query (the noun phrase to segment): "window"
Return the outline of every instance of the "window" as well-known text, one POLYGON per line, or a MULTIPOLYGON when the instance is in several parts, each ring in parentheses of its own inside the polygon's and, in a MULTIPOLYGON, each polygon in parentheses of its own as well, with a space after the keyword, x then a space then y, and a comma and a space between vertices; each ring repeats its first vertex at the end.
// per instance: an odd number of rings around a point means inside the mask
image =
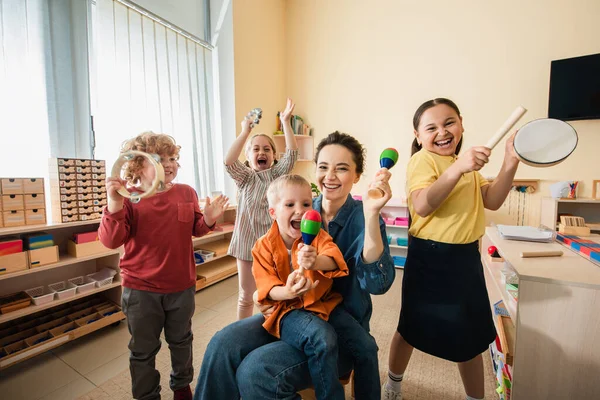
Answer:
POLYGON ((94 156, 98 159, 106 159, 109 165, 114 161, 124 140, 148 130, 170 134, 181 147, 180 169, 177 180, 194 186, 201 197, 217 189, 215 166, 215 137, 210 133, 213 125, 211 72, 212 58, 211 46, 175 28, 168 27, 154 15, 125 1, 107 0, 96 0, 92 12, 93 23, 92 68, 92 114, 94 118, 95 146, 94 156))

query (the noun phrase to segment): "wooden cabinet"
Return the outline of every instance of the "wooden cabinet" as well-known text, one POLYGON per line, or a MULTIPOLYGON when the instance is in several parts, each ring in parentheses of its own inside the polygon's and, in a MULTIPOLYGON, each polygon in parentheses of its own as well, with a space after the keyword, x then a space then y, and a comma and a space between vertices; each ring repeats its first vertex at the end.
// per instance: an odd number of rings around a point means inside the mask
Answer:
POLYGON ((394 264, 396 268, 402 269, 407 256, 408 244, 408 207, 404 198, 392 198, 381 211, 381 215, 385 222, 388 241, 391 253, 394 259, 394 264))
MULTIPOLYGON (((600 267, 557 243, 539 243, 503 240, 495 227, 488 227, 482 240, 482 261, 491 305, 503 299, 510 316, 510 322, 506 319, 495 319, 497 331, 512 358, 512 387, 511 400, 550 399, 600 399, 600 389, 595 380, 600 372, 600 314, 600 267), (518 279, 518 301, 507 290, 502 271, 505 267, 515 272, 518 279), (564 256, 543 258, 521 258, 522 251, 549 251, 562 250, 564 256), (493 243, 505 262, 491 262, 485 249, 493 243)), ((600 243, 600 236, 596 235, 589 238, 600 243)))
POLYGON ((583 217, 591 230, 600 233, 600 199, 589 199, 579 198, 570 200, 564 199, 557 199, 545 196, 542 200, 540 223, 543 225, 556 230, 560 221, 559 214, 567 214, 575 216, 583 217))
MULTIPOLYGON (((298 147, 298 161, 304 161, 308 162, 313 161, 314 157, 314 140, 313 136, 299 135, 295 135, 298 147)), ((278 160, 281 155, 285 152, 286 148, 284 135, 274 135, 273 137, 276 147, 277 155, 278 160)))

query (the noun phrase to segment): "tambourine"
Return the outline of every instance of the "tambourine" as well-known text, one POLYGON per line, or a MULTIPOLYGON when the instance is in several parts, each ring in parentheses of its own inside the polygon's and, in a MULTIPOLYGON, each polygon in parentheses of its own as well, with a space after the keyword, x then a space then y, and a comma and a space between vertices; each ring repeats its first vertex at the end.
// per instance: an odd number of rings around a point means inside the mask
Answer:
MULTIPOLYGON (((514 149, 518 159, 525 164, 535 167, 547 167, 555 165, 565 160, 576 148, 578 141, 577 133, 573 127, 564 121, 546 118, 531 121, 519 129, 514 140, 514 149)), ((497 144, 525 113, 527 110, 519 106, 489 141, 486 146, 492 150, 497 144)))
POLYGON ((555 119, 538 119, 530 122, 520 128, 515 137, 514 142, 514 147, 517 157, 524 163, 530 166, 539 167, 547 167, 555 165, 565 160, 576 149, 578 142, 578 135, 574 128, 569 124, 563 121, 555 119))
POLYGON ((115 178, 121 178, 121 172, 124 166, 127 162, 132 161, 135 157, 140 156, 145 157, 154 168, 156 172, 151 187, 142 193, 132 192, 131 193, 123 186, 117 191, 120 195, 126 198, 129 198, 132 203, 138 203, 141 199, 153 196, 157 190, 163 190, 165 186, 165 176, 164 169, 160 161, 160 157, 156 154, 151 154, 141 151, 131 150, 121 154, 112 167, 111 176, 115 178))
POLYGON ((254 126, 260 123, 260 119, 262 118, 262 109, 260 108, 253 108, 247 115, 244 119, 251 119, 253 120, 250 125, 251 128, 254 128, 254 126))

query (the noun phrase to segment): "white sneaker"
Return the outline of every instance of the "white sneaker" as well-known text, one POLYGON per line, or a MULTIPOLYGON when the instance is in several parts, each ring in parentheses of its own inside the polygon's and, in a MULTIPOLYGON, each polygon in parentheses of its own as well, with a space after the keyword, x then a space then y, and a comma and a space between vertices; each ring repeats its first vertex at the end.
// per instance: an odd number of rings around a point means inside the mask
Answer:
POLYGON ((402 396, 401 392, 396 392, 391 389, 387 388, 387 387, 386 383, 384 383, 381 391, 382 395, 381 399, 384 400, 402 400, 402 396))

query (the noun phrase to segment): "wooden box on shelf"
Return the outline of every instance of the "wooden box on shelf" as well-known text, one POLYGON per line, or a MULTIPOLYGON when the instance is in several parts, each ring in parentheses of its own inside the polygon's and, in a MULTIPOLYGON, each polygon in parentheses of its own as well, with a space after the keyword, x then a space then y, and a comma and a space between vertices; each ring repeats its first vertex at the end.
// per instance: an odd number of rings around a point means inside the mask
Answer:
POLYGON ((24 292, 19 292, 17 293, 13 293, 6 295, 0 297, 0 314, 4 314, 21 309, 27 307, 31 304, 31 298, 24 292))
POLYGON ((0 275, 27 269, 29 267, 28 260, 27 252, 21 252, 0 256, 0 275))
POLYGON ((1 180, 2 192, 4 194, 23 194, 23 179, 19 178, 4 178, 1 180))
POLYGON ((37 209, 31 209, 25 210, 25 224, 28 225, 42 225, 46 223, 46 219, 45 210, 44 208, 41 208, 37 209))
POLYGON ((23 178, 23 194, 44 194, 44 182, 43 178, 23 178))
POLYGON ((25 214, 24 210, 11 210, 7 211, 3 211, 3 215, 4 227, 10 227, 21 226, 25 225, 25 214))
POLYGON ((57 263, 59 259, 59 255, 58 246, 56 245, 54 246, 46 247, 38 249, 32 250, 28 250, 30 267, 33 268, 39 267, 55 263, 57 263))
POLYGON ((558 232, 565 235, 586 236, 590 236, 591 232, 590 228, 586 226, 568 226, 561 223, 562 224, 559 224, 558 232))
POLYGON ((94 241, 85 243, 77 244, 71 240, 67 240, 67 250, 68 254, 74 257, 84 257, 104 252, 109 250, 99 241, 94 241))
POLYGON ((490 262, 499 263, 501 263, 505 261, 501 256, 495 257, 491 255, 488 255, 488 258, 490 262))

